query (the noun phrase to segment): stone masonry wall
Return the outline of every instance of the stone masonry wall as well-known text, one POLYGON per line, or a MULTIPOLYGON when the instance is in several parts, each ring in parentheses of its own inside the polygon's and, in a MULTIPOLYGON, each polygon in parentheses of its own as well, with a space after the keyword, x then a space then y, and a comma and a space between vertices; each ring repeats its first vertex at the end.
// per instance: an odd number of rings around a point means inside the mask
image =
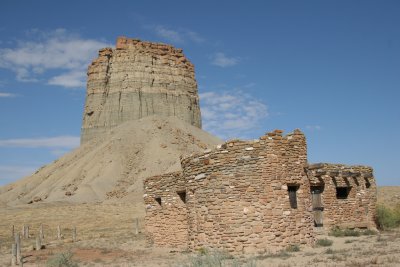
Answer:
POLYGON ((146 207, 145 230, 149 243, 153 243, 160 247, 167 246, 185 250, 188 246, 188 236, 187 213, 187 209, 186 204, 182 201, 177 192, 185 192, 185 181, 182 176, 182 172, 176 172, 158 176, 151 177, 145 180, 144 184, 145 192, 144 199, 146 207), (157 202, 156 198, 159 198, 161 205, 157 202))
POLYGON ((151 115, 175 116, 190 124, 201 128, 201 119, 197 86, 194 73, 194 67, 183 54, 182 49, 177 49, 170 45, 140 41, 123 37, 118 37, 116 49, 106 48, 99 50, 99 57, 88 67, 87 92, 81 134, 81 144, 126 121, 138 119, 151 115))
POLYGON ((324 208, 323 213, 323 225, 328 228, 335 226, 347 228, 348 227, 362 227, 375 228, 376 205, 377 195, 377 189, 372 168, 365 166, 350 166, 339 164, 334 164, 321 163, 308 165, 308 175, 310 179, 311 186, 323 186, 322 199, 322 203, 324 208), (336 187, 342 187, 349 188, 349 192, 347 198, 337 198, 336 187))
POLYGON ((203 247, 226 250, 233 254, 247 254, 273 252, 285 248, 291 244, 313 244, 314 240, 309 183, 304 168, 307 164, 306 143, 304 135, 298 130, 293 133, 283 137, 281 131, 277 130, 253 141, 241 141, 237 140, 229 141, 216 149, 182 159, 183 175, 187 182, 187 199, 189 242, 189 248, 193 250, 203 247), (292 208, 290 204, 288 186, 297 186, 297 208, 292 208))

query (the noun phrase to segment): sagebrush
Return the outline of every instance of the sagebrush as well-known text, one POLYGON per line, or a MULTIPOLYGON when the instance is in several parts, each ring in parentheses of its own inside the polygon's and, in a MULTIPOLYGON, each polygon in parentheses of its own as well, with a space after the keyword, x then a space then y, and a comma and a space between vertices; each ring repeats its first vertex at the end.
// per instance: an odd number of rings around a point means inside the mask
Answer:
POLYGON ((73 255, 72 252, 68 251, 67 252, 63 252, 55 255, 48 260, 46 266, 51 267, 78 267, 78 263, 76 262, 72 259, 73 255))
POLYGON ((398 227, 400 226, 400 205, 398 205, 394 208, 390 208, 381 204, 377 206, 377 210, 376 221, 377 225, 380 229, 385 230, 398 227))

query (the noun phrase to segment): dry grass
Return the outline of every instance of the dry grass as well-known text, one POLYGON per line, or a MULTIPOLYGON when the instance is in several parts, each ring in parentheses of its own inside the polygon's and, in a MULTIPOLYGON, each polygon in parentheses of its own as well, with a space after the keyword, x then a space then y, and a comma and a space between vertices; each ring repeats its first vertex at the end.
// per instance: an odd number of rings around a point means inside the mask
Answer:
MULTIPOLYGON (((22 240, 24 256, 28 256, 26 266, 45 266, 48 259, 64 251, 71 251, 74 259, 81 266, 152 266, 156 267, 169 266, 177 266, 188 258, 188 254, 172 251, 174 250, 152 248, 146 244, 143 234, 136 236, 134 232, 134 218, 144 216, 144 208, 130 204, 82 204, 78 205, 57 203, 52 205, 37 204, 15 208, 0 208, 0 266, 7 266, 10 260, 11 234, 11 227, 14 223, 16 231, 20 231, 23 224, 30 225, 30 234, 35 237, 42 222, 44 226, 46 250, 38 251, 30 251, 30 246, 34 244, 34 237, 27 240, 22 240), (57 224, 62 227, 64 238, 60 241, 56 241, 56 234, 57 224), (72 243, 72 229, 76 225, 78 242, 72 243)), ((328 239, 334 241, 330 247, 309 247, 301 245, 296 245, 294 253, 285 251, 276 255, 263 255, 253 259, 258 266, 389 266, 400 266, 400 230, 385 231, 376 236, 363 235, 348 237, 339 237, 320 235, 316 239, 328 239)))

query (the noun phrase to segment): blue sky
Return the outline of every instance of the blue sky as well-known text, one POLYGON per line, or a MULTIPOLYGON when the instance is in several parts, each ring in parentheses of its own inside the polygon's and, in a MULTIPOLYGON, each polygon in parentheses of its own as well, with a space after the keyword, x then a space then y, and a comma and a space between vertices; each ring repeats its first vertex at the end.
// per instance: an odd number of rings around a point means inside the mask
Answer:
POLYGON ((309 161, 369 165, 374 167, 378 185, 400 185, 399 162, 400 140, 400 1, 201 1, 14 1, 3 0, 0 6, 0 185, 8 183, 32 172, 42 165, 47 164, 78 145, 85 94, 86 67, 101 47, 114 45, 117 37, 121 35, 145 40, 168 43, 183 48, 186 55, 195 65, 205 129, 223 138, 256 138, 268 131, 275 129, 290 131, 299 127, 307 136, 309 161))

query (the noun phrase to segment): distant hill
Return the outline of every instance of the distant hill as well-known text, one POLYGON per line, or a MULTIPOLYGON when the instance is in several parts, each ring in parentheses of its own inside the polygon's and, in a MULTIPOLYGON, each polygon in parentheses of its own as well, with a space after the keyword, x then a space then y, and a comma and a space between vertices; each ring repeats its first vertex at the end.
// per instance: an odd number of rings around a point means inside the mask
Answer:
POLYGON ((379 186, 378 189, 378 203, 382 203, 388 206, 391 206, 400 205, 400 186, 379 186))

